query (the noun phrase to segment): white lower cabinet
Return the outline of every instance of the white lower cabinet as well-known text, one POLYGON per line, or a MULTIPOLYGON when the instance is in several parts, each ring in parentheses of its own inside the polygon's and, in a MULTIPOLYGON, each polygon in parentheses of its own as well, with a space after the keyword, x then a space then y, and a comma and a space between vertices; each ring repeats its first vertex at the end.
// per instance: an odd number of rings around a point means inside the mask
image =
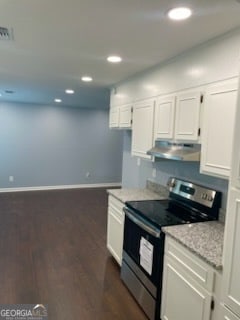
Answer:
POLYGON ((181 245, 168 237, 166 237, 163 280, 162 296, 161 317, 162 320, 210 320, 212 315, 211 305, 212 305, 214 278, 214 270, 207 264, 181 245))
POLYGON ((224 304, 228 306, 232 311, 240 317, 240 279, 239 275, 240 267, 240 191, 234 188, 230 188, 229 192, 227 212, 227 217, 225 230, 224 249, 224 258, 223 281, 223 300, 224 304))
POLYGON ((111 196, 109 196, 108 209, 108 214, 107 235, 107 248, 118 263, 120 266, 122 262, 122 260, 123 240, 124 222, 124 213, 123 209, 124 205, 122 202, 111 196))

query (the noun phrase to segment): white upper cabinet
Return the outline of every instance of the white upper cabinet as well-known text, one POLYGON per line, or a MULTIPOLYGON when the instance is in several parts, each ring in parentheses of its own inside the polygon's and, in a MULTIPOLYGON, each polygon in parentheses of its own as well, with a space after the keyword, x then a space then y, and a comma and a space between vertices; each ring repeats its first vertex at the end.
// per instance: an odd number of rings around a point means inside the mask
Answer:
POLYGON ((190 92, 184 92, 177 95, 172 95, 158 98, 156 102, 155 120, 154 133, 154 139, 163 140, 171 140, 191 142, 198 142, 199 140, 200 117, 201 99, 201 93, 189 91, 190 92))
POLYGON ((109 127, 112 128, 118 128, 119 124, 119 107, 111 107, 109 113, 109 127))
POLYGON ((151 156, 147 155, 147 151, 153 147, 153 135, 154 113, 154 99, 146 99, 146 100, 136 103, 133 108, 133 113, 132 136, 132 155, 133 155, 149 159, 151 159, 151 156))
POLYGON ((169 97, 159 98, 157 99, 155 109, 155 117, 154 136, 154 140, 159 139, 166 140, 173 139, 174 135, 174 131, 175 109, 175 103, 176 99, 175 96, 167 96, 169 97))
POLYGON ((119 128, 130 129, 131 129, 132 123, 132 104, 128 104, 119 107, 119 128))
POLYGON ((109 113, 109 126, 110 128, 125 129, 131 129, 132 121, 132 104, 127 104, 125 105, 111 107, 109 113))
POLYGON ((230 174, 232 147, 234 125, 237 97, 237 80, 230 80, 228 81, 221 82, 216 85, 210 86, 207 90, 204 104, 202 121, 203 125, 202 130, 202 142, 201 163, 200 172, 224 178, 228 178, 230 174))
POLYGON ((189 141, 198 142, 199 138, 200 118, 201 94, 200 92, 186 92, 177 96, 176 108, 175 131, 175 140, 189 141))
MULTIPOLYGON (((236 108, 235 127, 234 136, 235 138, 233 143, 232 162, 232 166, 231 183, 232 187, 234 187, 238 189, 240 189, 240 145, 239 141, 240 137, 240 97, 240 90, 238 90, 238 94, 239 96, 236 108)), ((239 82, 239 86, 240 88, 240 84, 239 82)))
POLYGON ((240 320, 240 318, 238 317, 229 310, 223 306, 221 306, 220 315, 220 317, 216 320, 240 320))

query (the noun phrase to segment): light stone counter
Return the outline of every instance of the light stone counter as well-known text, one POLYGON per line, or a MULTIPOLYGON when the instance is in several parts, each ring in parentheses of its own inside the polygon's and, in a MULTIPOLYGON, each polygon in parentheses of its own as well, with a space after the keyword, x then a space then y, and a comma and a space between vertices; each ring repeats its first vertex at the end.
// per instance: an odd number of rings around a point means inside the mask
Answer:
POLYGON ((220 222, 216 221, 211 221, 209 222, 205 222, 165 227, 162 229, 166 235, 168 235, 183 245, 218 270, 222 269, 222 258, 223 246, 224 228, 224 224, 220 222))
POLYGON ((130 189, 125 188, 121 189, 111 189, 107 190, 108 194, 113 196, 119 200, 124 203, 127 201, 150 200, 158 200, 167 198, 167 193, 165 192, 160 192, 156 193, 151 190, 147 189, 130 189))

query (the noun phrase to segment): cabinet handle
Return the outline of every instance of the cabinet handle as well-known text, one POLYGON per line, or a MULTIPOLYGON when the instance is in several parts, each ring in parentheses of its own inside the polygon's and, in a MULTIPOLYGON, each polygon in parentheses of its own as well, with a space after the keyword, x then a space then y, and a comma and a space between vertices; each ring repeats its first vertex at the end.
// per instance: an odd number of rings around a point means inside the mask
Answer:
POLYGON ((211 310, 214 310, 215 306, 215 302, 213 298, 212 297, 211 304, 211 310))
POLYGON ((201 134, 201 128, 199 128, 198 131, 198 136, 202 135, 201 134))

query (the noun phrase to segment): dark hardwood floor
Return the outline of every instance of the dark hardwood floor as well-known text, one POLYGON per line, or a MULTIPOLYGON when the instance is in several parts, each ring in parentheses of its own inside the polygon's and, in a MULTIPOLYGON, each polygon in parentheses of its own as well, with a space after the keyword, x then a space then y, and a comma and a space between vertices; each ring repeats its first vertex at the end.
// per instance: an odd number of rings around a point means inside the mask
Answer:
POLYGON ((105 189, 82 189, 76 190, 29 192, 0 194, 0 304, 34 303, 41 303, 48 304, 49 319, 56 320, 135 320, 147 320, 145 316, 121 281, 119 268, 106 249, 107 195, 105 189))

